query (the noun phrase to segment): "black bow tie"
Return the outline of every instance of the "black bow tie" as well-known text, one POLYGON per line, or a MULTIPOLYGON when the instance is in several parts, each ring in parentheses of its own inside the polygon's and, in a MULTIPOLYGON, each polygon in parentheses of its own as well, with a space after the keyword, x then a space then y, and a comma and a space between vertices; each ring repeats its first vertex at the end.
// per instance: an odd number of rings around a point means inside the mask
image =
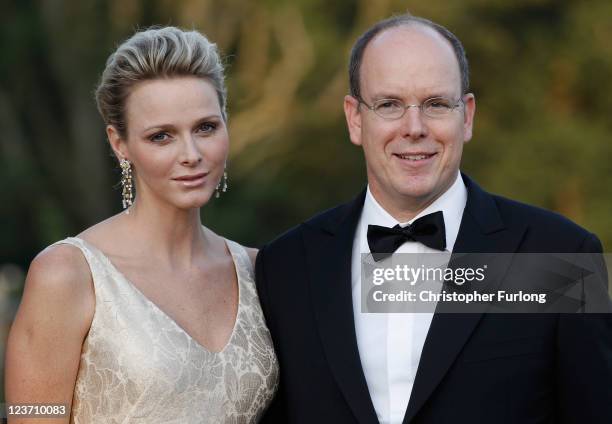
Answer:
POLYGON ((442 251, 446 248, 445 226, 442 212, 438 211, 424 216, 416 220, 411 224, 403 228, 398 225, 392 228, 374 225, 369 225, 367 235, 369 247, 375 261, 379 261, 389 256, 399 248, 405 241, 417 241, 431 248, 442 251))

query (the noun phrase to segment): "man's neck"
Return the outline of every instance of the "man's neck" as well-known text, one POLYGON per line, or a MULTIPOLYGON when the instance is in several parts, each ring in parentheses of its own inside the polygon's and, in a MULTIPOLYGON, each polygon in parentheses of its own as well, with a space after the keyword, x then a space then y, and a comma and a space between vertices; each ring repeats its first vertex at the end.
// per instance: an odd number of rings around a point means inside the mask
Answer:
POLYGON ((436 194, 428 197, 416 198, 409 198, 405 196, 392 196, 378 190, 372 185, 368 186, 375 201, 390 215, 399 223, 409 222, 422 212, 448 191, 454 185, 455 179, 451 184, 443 190, 436 194))

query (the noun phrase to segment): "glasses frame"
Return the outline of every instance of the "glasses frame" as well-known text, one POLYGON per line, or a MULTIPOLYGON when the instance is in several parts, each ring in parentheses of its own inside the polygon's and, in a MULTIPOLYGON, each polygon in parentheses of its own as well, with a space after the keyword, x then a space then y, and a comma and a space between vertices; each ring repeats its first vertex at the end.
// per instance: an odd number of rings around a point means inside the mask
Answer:
MULTIPOLYGON (((365 102, 361 96, 352 96, 361 104, 362 104, 375 114, 385 120, 396 120, 401 119, 409 108, 414 107, 418 108, 423 116, 433 119, 442 119, 449 115, 433 116, 425 112, 424 107, 427 103, 435 100, 442 99, 453 104, 453 100, 449 98, 441 96, 432 97, 424 100, 421 104, 411 104, 405 105, 401 100, 392 98, 385 98, 377 100, 371 105, 365 102), (382 115, 376 111, 376 106, 389 101, 398 102, 403 105, 403 111, 399 117, 388 117, 382 115)), ((454 101, 454 103, 449 109, 449 114, 459 107, 465 104, 464 99, 465 95, 454 101)))

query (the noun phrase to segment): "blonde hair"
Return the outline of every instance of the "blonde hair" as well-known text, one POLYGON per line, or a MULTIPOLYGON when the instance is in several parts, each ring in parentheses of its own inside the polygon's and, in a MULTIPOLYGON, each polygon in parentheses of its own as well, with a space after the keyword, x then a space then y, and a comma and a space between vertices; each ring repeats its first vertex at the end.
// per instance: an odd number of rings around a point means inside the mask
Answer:
POLYGON ((206 79, 215 87, 223 119, 226 119, 226 90, 224 80, 224 68, 220 58, 216 44, 210 42, 204 35, 197 31, 185 31, 175 27, 151 28, 137 33, 121 44, 108 59, 95 94, 97 106, 105 124, 114 126, 122 138, 127 137, 127 127, 125 115, 125 104, 131 89, 141 81, 182 76, 192 76, 206 79))

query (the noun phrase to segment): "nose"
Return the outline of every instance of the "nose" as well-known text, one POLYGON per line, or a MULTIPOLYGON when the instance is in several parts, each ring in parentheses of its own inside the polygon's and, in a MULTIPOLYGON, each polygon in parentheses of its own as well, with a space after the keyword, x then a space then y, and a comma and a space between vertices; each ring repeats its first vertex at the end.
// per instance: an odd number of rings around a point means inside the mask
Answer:
POLYGON ((194 137, 188 136, 183 139, 182 145, 182 149, 180 159, 180 163, 186 166, 194 166, 202 161, 202 155, 197 145, 197 143, 194 137))
POLYGON ((419 105, 408 105, 408 106, 402 119, 402 132, 404 137, 416 140, 427 136, 427 127, 419 105))

